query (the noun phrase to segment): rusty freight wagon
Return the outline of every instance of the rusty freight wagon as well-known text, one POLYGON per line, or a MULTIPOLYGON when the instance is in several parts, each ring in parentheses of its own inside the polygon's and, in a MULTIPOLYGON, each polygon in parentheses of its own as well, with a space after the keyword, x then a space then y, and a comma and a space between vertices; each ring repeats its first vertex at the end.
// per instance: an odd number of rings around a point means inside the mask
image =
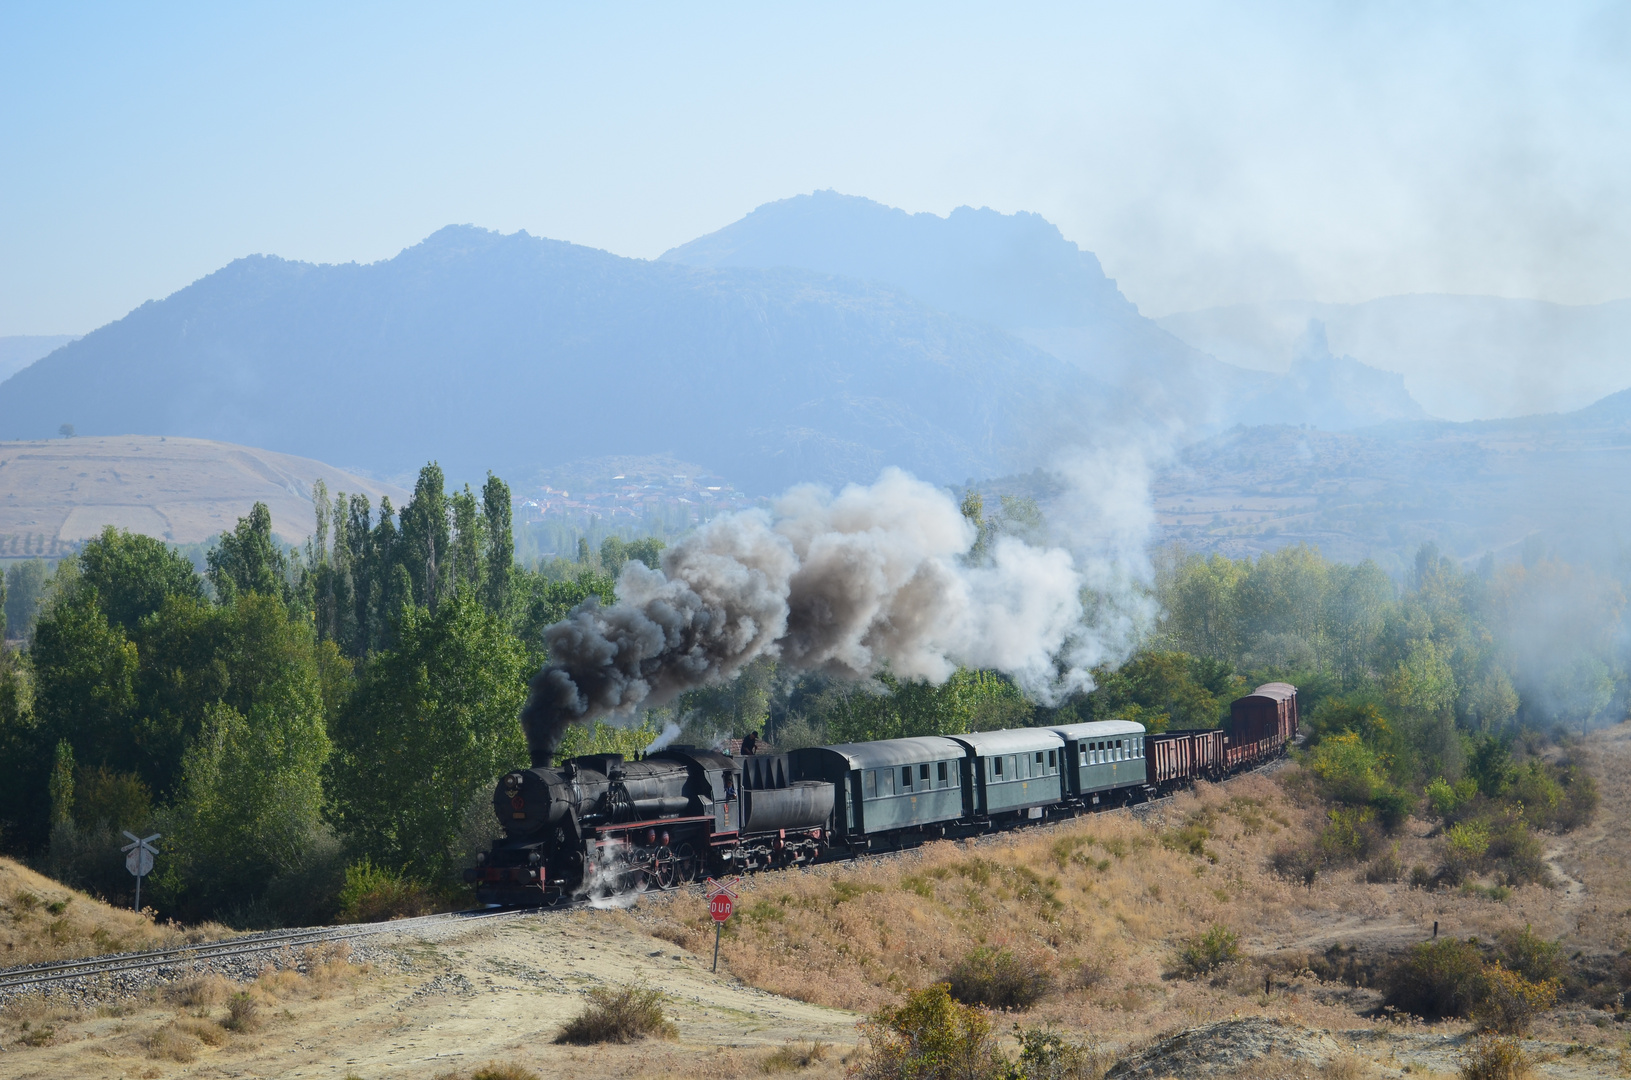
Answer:
POLYGON ((1297 735, 1299 722, 1296 687, 1278 682, 1261 685, 1250 694, 1233 701, 1225 730, 1225 766, 1230 771, 1250 767, 1280 755, 1297 735))
POLYGON ((1224 733, 1220 728, 1172 731, 1144 736, 1148 784, 1160 792, 1191 784, 1197 780, 1220 778, 1224 771, 1224 733))

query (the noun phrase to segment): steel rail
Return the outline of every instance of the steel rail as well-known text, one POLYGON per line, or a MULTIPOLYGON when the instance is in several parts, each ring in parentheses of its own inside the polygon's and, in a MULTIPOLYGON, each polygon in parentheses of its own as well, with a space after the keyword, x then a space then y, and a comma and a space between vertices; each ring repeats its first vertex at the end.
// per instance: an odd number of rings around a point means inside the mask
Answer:
POLYGON ((532 914, 539 909, 478 910, 436 914, 387 922, 273 931, 229 939, 150 951, 99 956, 0 970, 0 992, 32 989, 54 983, 258 953, 270 952, 320 943, 394 933, 428 925, 478 921, 532 914))

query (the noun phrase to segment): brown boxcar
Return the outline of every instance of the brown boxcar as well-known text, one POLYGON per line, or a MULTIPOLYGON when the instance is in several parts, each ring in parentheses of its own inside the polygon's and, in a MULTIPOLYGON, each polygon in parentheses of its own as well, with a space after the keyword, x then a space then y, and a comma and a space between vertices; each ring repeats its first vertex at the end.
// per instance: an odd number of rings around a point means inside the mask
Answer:
POLYGON ((1269 683, 1258 687, 1251 694, 1232 701, 1230 716, 1225 728, 1226 736, 1225 756, 1227 769, 1234 770, 1253 766, 1283 753, 1285 748, 1297 735, 1299 722, 1296 687, 1286 683, 1269 683))
POLYGON ((1162 790, 1220 776, 1225 768, 1224 731, 1217 729, 1175 731, 1146 735, 1145 740, 1147 783, 1162 790))

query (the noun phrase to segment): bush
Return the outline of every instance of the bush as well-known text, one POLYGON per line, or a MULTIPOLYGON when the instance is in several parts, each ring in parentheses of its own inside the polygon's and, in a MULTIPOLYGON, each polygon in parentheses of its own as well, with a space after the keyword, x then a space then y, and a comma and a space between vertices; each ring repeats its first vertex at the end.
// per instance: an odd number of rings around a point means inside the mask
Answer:
POLYGON ((1384 1002, 1408 1013, 1430 1019, 1468 1016, 1479 995, 1483 964, 1478 948, 1472 942, 1449 938, 1416 945, 1384 974, 1384 1002))
POLYGON ((1505 1035, 1523 1035, 1527 1033, 1537 1015, 1555 1005, 1560 985, 1554 980, 1532 981, 1496 962, 1485 967, 1481 974, 1478 997, 1472 1009, 1473 1017, 1481 1029, 1505 1035))
POLYGON ((1394 883, 1403 875, 1403 868, 1396 847, 1378 856, 1365 869, 1364 878, 1367 883, 1394 883))
POLYGON ((1017 956, 1008 950, 981 946, 968 953, 952 967, 946 978, 949 994, 964 1005, 981 1005, 989 1008, 1023 1010, 1037 1003, 1053 988, 1052 976, 1037 959, 1017 956))
POLYGON ((771 1073, 803 1069, 826 1060, 830 1050, 829 1044, 818 1040, 797 1039, 789 1041, 766 1057, 761 1064, 761 1070, 766 1073, 771 1073))
POLYGON ((1453 884, 1459 884, 1467 875, 1480 867, 1489 848, 1491 839, 1487 826, 1480 822, 1463 822, 1453 826, 1446 831, 1446 851, 1443 876, 1453 884))
POLYGON ((538 1074, 521 1066, 510 1063, 491 1062, 482 1066, 471 1074, 471 1080, 539 1080, 538 1074))
POLYGON ((1096 1043, 1074 1043, 1047 1027, 1024 1028, 1015 1024, 1014 1035, 1020 1046, 1020 1057, 1012 1076, 1017 1080, 1099 1080, 1113 1057, 1096 1043))
POLYGON ((376 922, 428 914, 435 910, 435 895, 425 884, 384 868, 374 866, 367 857, 347 867, 341 892, 339 922, 344 923, 376 922))
POLYGON ((258 1002, 246 991, 241 991, 232 995, 228 1002, 228 1016, 221 1024, 228 1029, 241 1033, 255 1030, 259 1025, 259 1011, 258 1002))
POLYGON ((1522 1048, 1520 1040, 1514 1037, 1485 1035, 1479 1038, 1463 1052, 1460 1070, 1461 1080, 1526 1080, 1530 1075, 1530 1063, 1522 1048))
POLYGON ((999 1048, 986 1011, 955 1002, 946 983, 911 993, 899 1007, 884 1007, 860 1025, 867 1055, 852 1075, 861 1080, 1006 1080, 1011 1065, 999 1048))
POLYGON ((1327 812, 1328 822, 1316 841, 1317 849, 1328 863, 1341 863, 1364 859, 1372 850, 1378 839, 1372 820, 1373 814, 1369 808, 1352 809, 1332 809, 1327 812))
POLYGON ((589 1002, 581 1013, 564 1025, 553 1041, 558 1044, 591 1045, 611 1042, 626 1043, 649 1037, 677 1038, 677 1029, 665 1016, 662 1009, 664 997, 661 991, 637 984, 618 987, 598 987, 588 991, 589 1002))
POLYGON ((1374 813, 1376 819, 1385 831, 1392 833, 1402 826, 1413 810, 1415 800, 1406 792, 1400 789, 1381 784, 1373 794, 1369 804, 1374 813))
POLYGON ((1317 878, 1322 865, 1321 853, 1314 849, 1289 846, 1285 846, 1276 849, 1270 860, 1271 867, 1276 873, 1296 881, 1311 889, 1317 878))
POLYGON ((1528 883, 1552 884, 1552 875, 1544 860, 1544 848, 1540 841, 1525 825, 1522 817, 1515 814, 1506 824, 1492 835, 1487 853, 1488 857, 1499 862, 1502 870, 1501 877, 1506 885, 1516 886, 1528 883))
POLYGON ((1538 982, 1561 979, 1564 973, 1563 949, 1559 943, 1546 940, 1533 933, 1528 924, 1520 931, 1506 931, 1498 939, 1505 966, 1530 980, 1538 982))
POLYGON ((1430 888, 1434 883, 1434 877, 1431 871, 1427 866, 1420 864, 1414 864, 1410 870, 1409 881, 1412 888, 1430 888))
POLYGON ((1203 975, 1239 958, 1239 936, 1220 924, 1214 924, 1205 932, 1187 939, 1181 946, 1177 954, 1176 961, 1180 973, 1191 976, 1203 975))

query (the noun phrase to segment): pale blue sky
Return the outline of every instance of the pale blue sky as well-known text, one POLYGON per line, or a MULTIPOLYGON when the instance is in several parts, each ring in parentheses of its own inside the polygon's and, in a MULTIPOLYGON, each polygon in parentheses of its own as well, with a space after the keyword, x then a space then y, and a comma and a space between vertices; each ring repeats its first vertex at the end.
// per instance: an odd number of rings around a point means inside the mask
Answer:
POLYGON ((250 252, 329 262, 385 258, 451 221, 533 232, 643 258, 728 223, 762 202, 825 187, 939 214, 961 204, 1039 211, 1100 258, 1147 314, 1253 299, 1355 300, 1408 291, 1482 292, 1584 303, 1631 295, 1631 10, 1627 5, 1354 4, 880 5, 483 5, 479 12, 407 5, 32 5, 0 3, 0 334, 84 332, 250 252))

